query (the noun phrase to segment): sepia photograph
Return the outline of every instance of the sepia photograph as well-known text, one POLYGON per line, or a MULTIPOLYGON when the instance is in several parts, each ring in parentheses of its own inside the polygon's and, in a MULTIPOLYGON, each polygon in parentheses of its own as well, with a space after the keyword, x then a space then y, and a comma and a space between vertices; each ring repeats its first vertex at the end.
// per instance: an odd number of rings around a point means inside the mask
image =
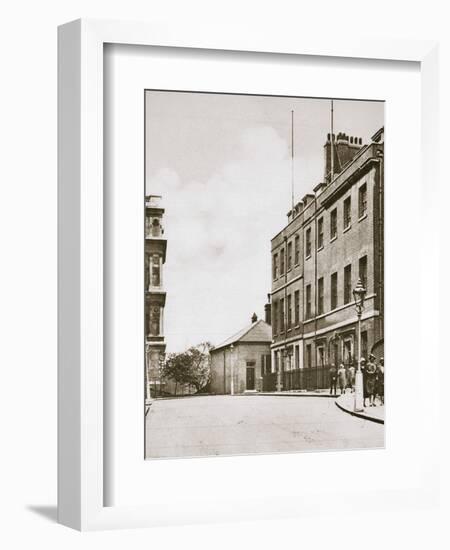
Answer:
POLYGON ((158 459, 384 448, 385 401, 384 396, 384 102, 366 99, 318 98, 148 90, 144 94, 145 161, 144 226, 145 287, 142 294, 145 305, 145 366, 145 459, 158 459))

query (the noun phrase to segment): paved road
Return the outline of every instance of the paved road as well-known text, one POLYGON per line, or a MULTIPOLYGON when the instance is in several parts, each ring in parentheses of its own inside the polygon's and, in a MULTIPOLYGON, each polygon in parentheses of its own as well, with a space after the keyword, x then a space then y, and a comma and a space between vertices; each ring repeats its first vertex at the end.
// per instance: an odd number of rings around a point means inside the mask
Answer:
POLYGON ((203 456, 347 449, 384 447, 384 426, 354 417, 340 410, 335 404, 333 399, 318 397, 245 396, 201 396, 178 399, 158 400, 153 402, 146 420, 146 458, 187 457, 203 456))

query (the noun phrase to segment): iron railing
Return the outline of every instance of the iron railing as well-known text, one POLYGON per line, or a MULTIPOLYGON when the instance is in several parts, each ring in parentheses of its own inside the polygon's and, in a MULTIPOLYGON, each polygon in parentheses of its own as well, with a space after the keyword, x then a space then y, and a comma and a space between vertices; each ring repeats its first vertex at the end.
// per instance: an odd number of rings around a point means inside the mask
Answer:
MULTIPOLYGON (((320 389, 330 389, 329 368, 328 364, 323 366, 299 369, 281 372, 281 387, 282 391, 300 390, 307 391, 312 391, 320 389)), ((277 387, 278 373, 274 372, 263 375, 263 391, 277 391, 277 387)))

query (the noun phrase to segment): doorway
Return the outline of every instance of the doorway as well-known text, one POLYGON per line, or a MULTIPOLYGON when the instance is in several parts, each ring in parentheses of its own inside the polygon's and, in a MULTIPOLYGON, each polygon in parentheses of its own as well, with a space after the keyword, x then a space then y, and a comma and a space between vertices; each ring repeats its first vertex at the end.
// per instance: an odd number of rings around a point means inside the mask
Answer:
POLYGON ((255 367, 248 367, 247 365, 246 372, 246 389, 249 390, 255 390, 255 367))

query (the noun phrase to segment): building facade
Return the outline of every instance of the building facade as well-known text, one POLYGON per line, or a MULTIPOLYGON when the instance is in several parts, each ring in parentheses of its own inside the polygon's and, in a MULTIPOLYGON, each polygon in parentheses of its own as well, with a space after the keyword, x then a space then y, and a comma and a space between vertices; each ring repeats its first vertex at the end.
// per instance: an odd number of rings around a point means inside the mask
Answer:
POLYGON ((162 394, 164 388, 160 376, 160 365, 165 353, 166 346, 164 336, 164 310, 166 299, 166 294, 163 284, 163 267, 166 259, 167 241, 164 237, 163 219, 164 209, 161 204, 162 200, 161 196, 150 195, 146 197, 145 208, 145 333, 146 385, 146 398, 162 394))
POLYGON ((380 129, 373 137, 370 144, 364 146, 361 139, 340 134, 328 137, 324 147, 324 179, 288 213, 288 223, 272 240, 272 372, 264 377, 264 390, 311 389, 328 387, 328 370, 331 363, 355 364, 359 353, 357 346, 357 319, 352 292, 360 278, 366 289, 361 331, 361 352, 364 357, 374 349, 379 355, 383 354, 384 301, 384 234, 383 223, 384 201, 383 157, 384 145, 384 130, 380 129))
POLYGON ((270 326, 266 321, 258 320, 254 314, 251 324, 219 345, 210 350, 211 362, 211 392, 218 394, 241 394, 247 391, 257 391, 262 389, 262 380, 264 375, 271 372, 271 354, 270 347, 272 336, 270 326))

